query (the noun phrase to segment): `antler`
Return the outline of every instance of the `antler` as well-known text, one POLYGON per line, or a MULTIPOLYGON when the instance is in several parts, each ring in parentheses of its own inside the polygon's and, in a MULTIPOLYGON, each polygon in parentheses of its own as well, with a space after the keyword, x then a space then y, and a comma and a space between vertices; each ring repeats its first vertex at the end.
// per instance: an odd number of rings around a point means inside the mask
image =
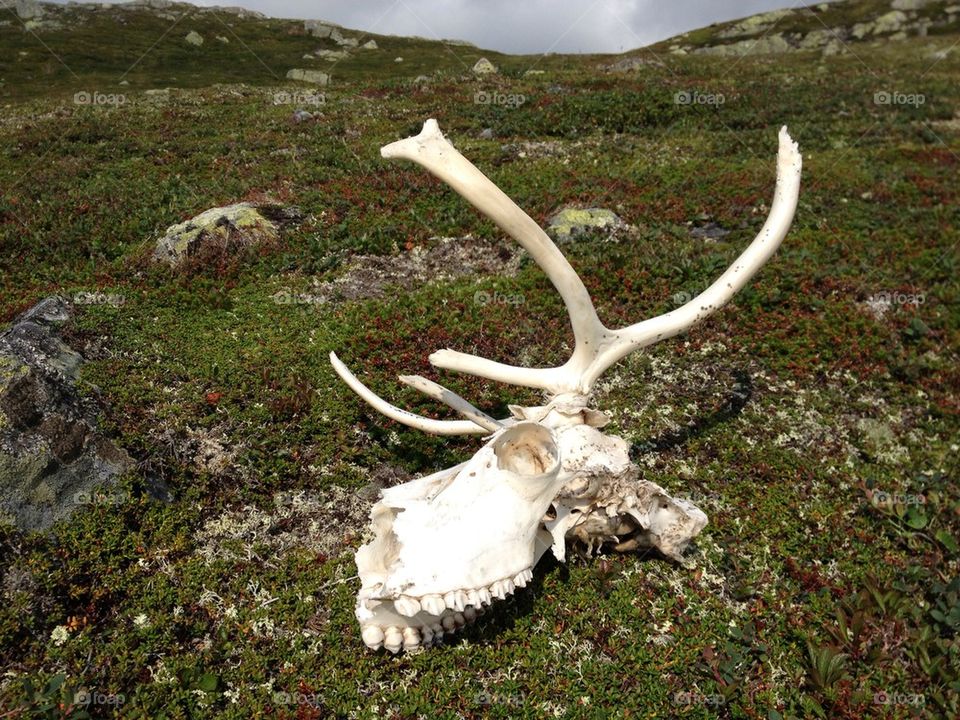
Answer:
MULTIPOLYGON (((575 338, 574 353, 564 365, 551 368, 522 368, 447 349, 434 352, 428 359, 435 366, 510 384, 544 389, 555 396, 561 394, 588 395, 601 373, 631 352, 688 330, 725 305, 751 278, 778 248, 789 228, 797 206, 802 159, 797 146, 784 127, 780 130, 776 190, 770 214, 756 238, 718 280, 690 302, 671 312, 614 331, 602 325, 586 288, 570 264, 542 229, 504 193, 456 150, 441 132, 435 119, 428 119, 419 135, 383 146, 382 157, 412 160, 442 180, 524 247, 550 279, 565 303, 575 338)), ((331 360, 339 375, 360 395, 388 417, 429 432, 448 434, 482 434, 491 427, 484 417, 485 428, 473 420, 481 417, 471 412, 467 421, 437 421, 417 416, 390 405, 367 389, 331 353, 331 360)))

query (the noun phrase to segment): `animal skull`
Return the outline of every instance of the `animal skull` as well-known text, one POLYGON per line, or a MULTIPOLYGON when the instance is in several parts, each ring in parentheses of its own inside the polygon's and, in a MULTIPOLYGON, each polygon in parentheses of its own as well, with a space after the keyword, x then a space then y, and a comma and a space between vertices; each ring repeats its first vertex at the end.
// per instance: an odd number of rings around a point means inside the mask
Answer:
POLYGON ((429 645, 474 619, 494 599, 502 599, 527 583, 538 560, 549 548, 562 561, 567 540, 579 541, 590 553, 607 543, 619 551, 652 546, 676 560, 707 523, 706 515, 689 501, 672 498, 662 487, 640 478, 639 470, 629 459, 627 442, 601 432, 608 416, 589 407, 592 388, 603 372, 627 354, 690 329, 727 303, 770 258, 788 232, 798 201, 802 155, 784 127, 780 131, 776 190, 770 214, 754 241, 708 289, 678 309, 621 329, 609 329, 600 322, 583 282, 544 231, 444 138, 435 120, 429 119, 419 135, 382 147, 382 157, 413 160, 444 181, 523 246, 548 276, 566 304, 575 338, 575 349, 566 364, 552 368, 515 367, 451 350, 440 350, 429 357, 434 366, 547 392, 547 405, 532 407, 510 406, 512 417, 497 421, 446 388, 419 376, 400 376, 400 380, 456 410, 463 420, 433 420, 404 411, 371 392, 332 352, 329 359, 339 376, 362 398, 386 417, 429 433, 447 435, 478 434, 488 436, 485 445, 466 463, 386 490, 371 512, 374 539, 357 550, 356 559, 361 585, 355 610, 366 646, 396 652, 429 645))

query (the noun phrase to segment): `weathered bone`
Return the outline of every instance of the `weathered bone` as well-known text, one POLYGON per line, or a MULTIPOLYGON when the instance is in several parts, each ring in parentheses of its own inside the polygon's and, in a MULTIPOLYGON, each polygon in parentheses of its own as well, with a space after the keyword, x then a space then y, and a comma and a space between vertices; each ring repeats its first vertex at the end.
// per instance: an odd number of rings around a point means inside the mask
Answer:
POLYGON ((366 646, 394 651, 427 646, 474 619, 494 598, 502 600, 532 579, 532 568, 549 548, 562 561, 567 540, 581 543, 590 553, 607 544, 620 552, 649 546, 676 560, 707 523, 705 514, 688 501, 671 497, 662 487, 640 478, 639 470, 629 459, 627 442, 599 431, 609 421, 605 414, 589 407, 590 391, 602 372, 631 352, 687 330, 727 303, 775 252, 789 228, 798 202, 801 155, 784 127, 780 132, 776 191, 770 215, 754 241, 709 288, 678 310, 613 331, 601 323, 583 283, 544 231, 444 138, 434 120, 428 120, 419 135, 382 147, 383 157, 413 160, 450 185, 524 247, 550 278, 566 304, 576 342, 571 358, 561 367, 536 369, 515 367, 446 349, 429 356, 433 365, 549 392, 547 405, 535 407, 510 406, 512 418, 494 420, 455 393, 420 376, 401 376, 401 381, 454 408, 465 420, 432 420, 397 408, 366 388, 332 352, 331 363, 343 380, 368 403, 387 417, 432 434, 493 434, 470 462, 385 490, 371 513, 375 538, 356 552, 361 585, 356 612, 366 646))

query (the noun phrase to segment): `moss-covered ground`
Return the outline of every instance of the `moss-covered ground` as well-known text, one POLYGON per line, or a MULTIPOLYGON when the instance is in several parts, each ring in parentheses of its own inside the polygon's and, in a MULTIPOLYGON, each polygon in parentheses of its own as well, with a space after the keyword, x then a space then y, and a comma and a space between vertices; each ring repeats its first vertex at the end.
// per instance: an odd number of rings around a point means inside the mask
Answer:
MULTIPOLYGON (((141 88, 178 84, 186 70, 159 77, 143 62, 122 106, 75 105, 74 91, 117 92, 114 66, 76 81, 59 76, 41 93, 42 76, 18 87, 8 66, 0 127, 0 319, 8 320, 46 295, 102 292, 124 301, 81 305, 67 335, 88 356, 83 387, 103 399, 103 426, 138 462, 119 489, 44 535, 0 530, 0 705, 13 717, 82 717, 65 699, 88 690, 90 716, 143 718, 506 717, 872 718, 955 717, 960 713, 960 491, 958 487, 958 239, 960 53, 929 57, 958 39, 946 36, 869 46, 824 61, 816 54, 702 60, 671 56, 626 75, 601 72, 595 58, 546 58, 543 75, 523 76, 536 59, 498 58, 505 71, 492 79, 469 78, 456 60, 426 84, 392 61, 334 82, 311 121, 295 123, 275 93, 308 89, 230 74, 214 88, 208 67, 167 97, 142 94, 141 88), (333 303, 277 303, 277 292, 304 294, 348 271, 352 254, 399 255, 449 236, 499 237, 459 196, 417 168, 380 160, 379 146, 417 132, 427 117, 539 223, 565 205, 610 208, 635 229, 612 242, 593 235, 565 247, 608 325, 621 326, 666 310, 711 282, 754 237, 772 197, 777 130, 786 123, 804 152, 803 188, 794 226, 778 254, 734 303, 694 331, 623 361, 603 380, 594 405, 608 411, 647 477, 699 503, 711 519, 683 567, 656 556, 631 554, 541 562, 532 585, 442 648, 396 658, 365 650, 352 615, 357 584, 351 550, 362 542, 371 479, 410 477, 461 462, 479 442, 431 438, 377 416, 337 380, 326 357, 334 349, 371 387, 405 407, 440 417, 444 411, 396 383, 397 373, 431 374, 428 352, 447 346, 504 361, 541 365, 563 363, 573 341, 561 303, 537 266, 525 260, 516 273, 436 281, 389 297, 333 303), (276 244, 233 257, 205 258, 181 274, 149 263, 152 242, 164 228, 212 207, 246 199, 299 205, 306 217, 276 244), (716 243, 690 235, 709 222, 731 231, 716 243), (722 102, 677 104, 677 92, 724 98, 722 102), (874 101, 883 92, 924 97, 923 103, 874 101), (477 102, 478 95, 524 97, 521 105, 477 102), (479 290, 524 302, 477 303, 479 290)), ((448 374, 442 382, 494 415, 537 394, 448 374)))

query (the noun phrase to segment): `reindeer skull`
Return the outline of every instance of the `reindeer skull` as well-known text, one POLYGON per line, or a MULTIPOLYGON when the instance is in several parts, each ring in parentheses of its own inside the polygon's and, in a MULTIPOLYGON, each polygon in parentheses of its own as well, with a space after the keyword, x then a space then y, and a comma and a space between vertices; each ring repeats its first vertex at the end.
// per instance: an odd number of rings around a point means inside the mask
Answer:
POLYGON ((776 251, 789 229, 798 202, 801 156, 785 127, 781 129, 776 190, 769 217, 753 242, 708 289, 680 308, 624 328, 608 329, 600 321, 583 282, 544 231, 444 138, 435 120, 429 119, 419 135, 382 147, 382 157, 413 160, 444 181, 518 242, 543 269, 565 302, 576 341, 571 358, 561 367, 540 369, 515 367, 446 349, 429 356, 433 366, 545 391, 550 399, 543 407, 510 407, 513 417, 496 421, 451 391, 419 376, 400 376, 401 381, 452 407, 464 420, 431 420, 400 409, 373 393, 331 352, 331 364, 343 380, 374 408, 391 419, 436 435, 488 434, 487 443, 466 463, 386 490, 370 513, 376 538, 358 549, 356 559, 361 585, 356 610, 364 643, 372 649, 384 647, 393 653, 431 644, 476 617, 494 598, 502 599, 531 580, 533 567, 548 548, 562 561, 567 540, 579 541, 590 552, 607 543, 620 551, 652 546, 676 560, 708 522, 704 513, 688 501, 672 498, 663 488, 639 477, 639 470, 629 459, 627 442, 600 431, 609 418, 588 406, 594 384, 604 371, 629 353, 687 330, 726 304, 776 251))

